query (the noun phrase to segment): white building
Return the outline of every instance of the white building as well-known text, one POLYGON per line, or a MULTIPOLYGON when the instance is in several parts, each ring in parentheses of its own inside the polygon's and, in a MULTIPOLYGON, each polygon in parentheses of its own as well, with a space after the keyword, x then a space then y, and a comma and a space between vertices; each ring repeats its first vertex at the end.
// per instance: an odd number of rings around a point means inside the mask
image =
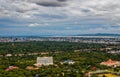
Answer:
POLYGON ((37 57, 37 64, 36 62, 35 66, 39 66, 38 67, 42 65, 46 66, 51 65, 53 65, 53 57, 37 57))
POLYGON ((64 62, 60 62, 60 64, 67 64, 65 63, 70 64, 74 64, 75 62, 71 60, 65 60, 64 62))
POLYGON ((11 57, 13 55, 11 54, 6 54, 6 57, 11 57))

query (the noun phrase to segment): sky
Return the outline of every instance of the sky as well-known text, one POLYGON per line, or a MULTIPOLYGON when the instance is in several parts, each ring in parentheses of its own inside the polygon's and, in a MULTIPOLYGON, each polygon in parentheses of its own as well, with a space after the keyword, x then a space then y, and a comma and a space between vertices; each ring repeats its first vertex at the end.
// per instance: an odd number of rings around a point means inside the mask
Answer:
POLYGON ((120 34, 120 0, 0 0, 0 35, 66 35, 85 34, 105 33, 109 33, 120 34))

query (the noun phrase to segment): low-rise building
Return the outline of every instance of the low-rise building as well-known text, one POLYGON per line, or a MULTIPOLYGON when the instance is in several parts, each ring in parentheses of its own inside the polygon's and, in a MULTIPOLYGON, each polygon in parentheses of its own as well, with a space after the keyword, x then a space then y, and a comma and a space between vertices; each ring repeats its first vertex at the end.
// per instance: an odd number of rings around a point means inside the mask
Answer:
POLYGON ((51 65, 53 65, 53 57, 37 57, 37 63, 35 64, 34 65, 38 67, 42 66, 42 65, 46 66, 51 65))
POLYGON ((37 70, 40 69, 32 66, 31 66, 27 66, 26 69, 29 70, 37 70))
POLYGON ((10 66, 5 70, 8 71, 18 69, 20 68, 16 66, 10 66))
POLYGON ((13 55, 11 54, 6 54, 6 57, 11 57, 13 55))
POLYGON ((110 59, 107 61, 99 63, 102 65, 111 66, 115 67, 120 66, 120 61, 115 61, 111 59, 110 59))
POLYGON ((59 63, 62 64, 74 64, 75 62, 71 60, 66 60, 64 61, 59 63))

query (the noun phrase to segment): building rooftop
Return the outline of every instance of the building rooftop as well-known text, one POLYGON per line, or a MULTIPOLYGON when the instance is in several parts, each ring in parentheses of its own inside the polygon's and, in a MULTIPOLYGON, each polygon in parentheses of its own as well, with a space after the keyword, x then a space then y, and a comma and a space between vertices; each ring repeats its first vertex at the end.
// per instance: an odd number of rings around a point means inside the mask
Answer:
POLYGON ((20 68, 16 66, 10 66, 5 70, 8 71, 18 69, 20 68))
POLYGON ((37 57, 37 63, 33 65, 37 66, 46 65, 44 66, 53 65, 53 57, 37 57))
POLYGON ((111 66, 112 66, 120 64, 120 62, 119 61, 115 61, 115 60, 110 59, 107 61, 99 63, 102 65, 111 66))

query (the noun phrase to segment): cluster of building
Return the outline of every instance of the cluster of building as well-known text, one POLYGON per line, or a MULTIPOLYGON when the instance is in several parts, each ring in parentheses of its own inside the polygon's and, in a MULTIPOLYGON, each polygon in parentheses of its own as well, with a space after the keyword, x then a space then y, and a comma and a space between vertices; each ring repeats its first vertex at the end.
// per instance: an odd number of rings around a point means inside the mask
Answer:
POLYGON ((45 39, 48 41, 62 41, 75 42, 88 43, 98 43, 111 44, 119 44, 120 42, 120 37, 103 37, 97 36, 99 37, 95 36, 70 36, 72 37, 69 36, 67 37, 50 37, 45 39))
POLYGON ((6 57, 19 56, 32 55, 40 55, 41 54, 42 55, 49 54, 49 52, 32 52, 30 53, 26 53, 28 54, 23 53, 15 54, 6 54, 4 55, 0 54, 0 58, 1 57, 5 56, 6 57))
MULTIPOLYGON (((38 67, 41 67, 42 65, 47 66, 55 64, 53 62, 53 57, 37 57, 37 63, 35 64, 34 65, 38 67)), ((76 63, 72 60, 67 60, 60 62, 60 64, 72 64, 76 63)))
MULTIPOLYGON (((29 70, 38 70, 39 68, 39 67, 52 65, 56 66, 53 62, 53 57, 37 57, 37 62, 33 65, 37 67, 29 66, 27 66, 26 69, 29 70)), ((67 60, 60 62, 60 64, 72 64, 76 63, 72 60, 67 60)), ((10 66, 5 70, 8 71, 18 69, 20 68, 16 66, 10 66)))
POLYGON ((18 37, 0 37, 0 42, 23 42, 30 41, 26 38, 18 37))
MULTIPOLYGON (((97 70, 95 66, 94 68, 91 69, 96 69, 86 73, 86 76, 88 77, 92 77, 93 74, 99 74, 97 75, 102 74, 103 74, 103 76, 99 76, 99 77, 120 77, 120 75, 118 76, 117 75, 119 74, 115 72, 114 73, 108 70, 97 70), (113 75, 108 76, 104 76, 104 73, 105 74, 116 74, 116 76, 111 76, 113 75)), ((117 61, 110 59, 106 61, 100 63, 100 65, 109 66, 107 67, 112 67, 117 68, 115 67, 120 67, 120 61, 117 61)))
MULTIPOLYGON (((36 70, 40 68, 38 67, 44 66, 55 65, 53 62, 53 57, 37 57, 37 61, 36 64, 33 65, 37 67, 30 66, 26 67, 26 69, 31 70, 36 70)), ((103 65, 111 67, 119 67, 120 65, 120 61, 117 61, 110 59, 107 61, 101 62, 100 65, 103 65)), ((67 60, 60 62, 61 65, 66 64, 67 64, 71 65, 75 63, 75 61, 71 60, 67 60)), ((18 69, 20 68, 16 66, 10 66, 5 70, 8 71, 18 69)), ((96 68, 97 67, 92 67, 91 71, 92 70, 95 70, 96 68)))
MULTIPOLYGON (((37 63, 35 64, 34 65, 38 67, 43 66, 41 65, 47 66, 55 64, 53 62, 53 57, 37 57, 37 63)), ((111 66, 117 67, 120 66, 120 61, 117 61, 110 59, 107 61, 101 62, 100 65, 111 66)), ((76 62, 72 60, 66 60, 59 63, 62 64, 74 64, 76 62)))
POLYGON ((113 51, 108 51, 107 53, 115 54, 119 54, 120 52, 120 50, 114 51, 116 50, 111 50, 113 51))
POLYGON ((37 41, 62 41, 75 42, 90 43, 98 43, 113 44, 120 44, 120 37, 99 37, 95 36, 97 37, 91 36, 79 36, 81 37, 77 36, 79 37, 75 36, 77 37, 73 36, 67 36, 65 37, 3 37, 5 38, 0 37, 0 42, 22 42, 37 41))

